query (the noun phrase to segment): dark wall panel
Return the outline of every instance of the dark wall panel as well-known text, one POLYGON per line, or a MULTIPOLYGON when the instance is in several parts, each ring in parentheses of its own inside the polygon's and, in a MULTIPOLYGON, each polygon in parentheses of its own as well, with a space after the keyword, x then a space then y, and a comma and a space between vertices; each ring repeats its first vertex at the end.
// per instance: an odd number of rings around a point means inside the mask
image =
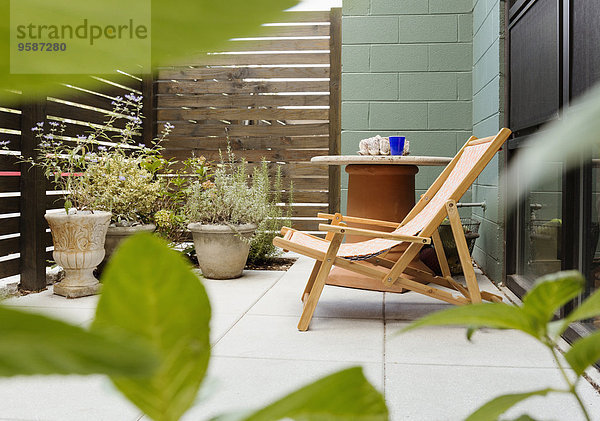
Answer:
POLYGON ((571 70, 572 74, 571 85, 571 97, 575 98, 580 95, 600 80, 600 5, 599 0, 574 0, 571 5, 572 33, 571 53, 572 57, 571 70))
POLYGON ((524 129, 544 122, 557 116, 560 102, 558 56, 559 58, 558 30, 557 25, 558 13, 556 0, 537 0, 510 29, 510 126, 513 131, 524 129))

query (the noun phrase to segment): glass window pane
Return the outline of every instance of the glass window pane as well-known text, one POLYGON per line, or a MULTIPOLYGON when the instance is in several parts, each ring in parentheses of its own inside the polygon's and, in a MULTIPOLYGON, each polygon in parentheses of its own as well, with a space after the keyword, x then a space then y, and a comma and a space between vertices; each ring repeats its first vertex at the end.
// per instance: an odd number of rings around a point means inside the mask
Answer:
MULTIPOLYGON (((594 159, 592 162, 592 173, 591 186, 592 190, 591 201, 591 217, 587 227, 584 231, 583 235, 585 236, 583 244, 585 245, 584 253, 587 252, 584 260, 588 266, 585 271, 587 283, 584 298, 590 295, 600 287, 600 246, 599 242, 600 234, 600 159, 594 159)), ((586 324, 590 329, 598 329, 600 326, 600 316, 592 320, 587 321, 586 324)))
POLYGON ((561 271, 562 249, 561 244, 562 222, 562 163, 548 163, 546 169, 549 176, 548 181, 532 190, 527 198, 522 217, 521 236, 523 245, 519 262, 519 273, 533 279, 545 274, 561 271))

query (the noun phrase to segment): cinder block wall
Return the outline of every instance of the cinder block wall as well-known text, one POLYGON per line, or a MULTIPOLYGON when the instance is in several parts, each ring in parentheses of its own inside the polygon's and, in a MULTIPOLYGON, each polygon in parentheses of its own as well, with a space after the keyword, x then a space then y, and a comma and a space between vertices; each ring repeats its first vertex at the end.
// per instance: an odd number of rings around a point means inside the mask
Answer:
MULTIPOLYGON (((359 140, 376 135, 407 135, 413 155, 453 156, 471 134, 473 126, 472 106, 473 26, 472 12, 474 0, 343 0, 342 93, 342 153, 357 154, 359 140)), ((422 194, 442 169, 435 167, 422 167, 417 177, 417 195, 422 194)), ((342 205, 344 211, 347 189, 347 177, 342 171, 342 205)), ((468 193, 463 200, 471 201, 468 193)))
MULTIPOLYGON (((498 0, 474 0, 473 23, 474 32, 473 41, 473 132, 475 136, 484 137, 496 133, 504 124, 504 82, 503 78, 504 58, 504 40, 503 27, 505 2, 498 0)), ((480 232, 481 236, 477 241, 473 256, 475 260, 492 280, 500 282, 503 278, 503 271, 505 258, 503 249, 504 233, 504 200, 502 192, 498 185, 499 175, 503 167, 502 154, 498 154, 477 180, 472 189, 473 200, 477 202, 486 201, 486 211, 476 207, 473 212, 473 217, 481 221, 480 232)))

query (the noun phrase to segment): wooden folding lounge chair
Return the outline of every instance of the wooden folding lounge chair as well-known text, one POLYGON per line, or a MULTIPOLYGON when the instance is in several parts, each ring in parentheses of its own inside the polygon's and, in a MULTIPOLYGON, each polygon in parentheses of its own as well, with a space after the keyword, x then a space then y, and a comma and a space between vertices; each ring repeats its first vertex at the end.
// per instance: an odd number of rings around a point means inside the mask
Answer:
POLYGON ((416 292, 457 305, 490 301, 501 301, 501 297, 479 289, 456 204, 501 147, 511 133, 509 129, 502 129, 497 135, 481 139, 471 137, 444 170, 401 223, 397 223, 337 215, 318 214, 319 216, 330 220, 332 224, 320 224, 319 229, 327 232, 325 239, 303 233, 287 227, 282 229, 282 237, 274 238, 274 244, 285 250, 290 250, 317 260, 302 296, 304 307, 298 327, 302 331, 307 330, 331 269, 336 266, 379 281, 385 285, 416 292), (452 278, 437 228, 445 218, 449 219, 466 281, 466 286, 452 278), (422 247, 433 242, 443 276, 436 276, 432 273, 411 266, 411 262, 417 257, 422 247), (397 228, 391 232, 347 227, 346 222, 363 224, 383 228, 397 228), (372 237, 372 239, 356 243, 342 243, 346 234, 372 237), (402 247, 406 248, 396 262, 386 258, 387 252, 402 247), (458 295, 426 284, 435 284, 457 291, 458 295))

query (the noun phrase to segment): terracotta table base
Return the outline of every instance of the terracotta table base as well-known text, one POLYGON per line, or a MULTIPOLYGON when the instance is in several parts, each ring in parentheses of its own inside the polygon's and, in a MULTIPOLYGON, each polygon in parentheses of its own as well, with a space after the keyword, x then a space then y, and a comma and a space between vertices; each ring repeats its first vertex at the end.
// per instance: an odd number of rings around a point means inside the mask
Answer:
MULTIPOLYGON (((396 222, 400 223, 408 213, 415 206, 415 176, 418 172, 418 167, 413 165, 348 165, 345 170, 349 174, 347 216, 352 216, 396 222)), ((370 239, 365 237, 348 236, 345 242, 356 242, 370 239)), ((348 224, 357 228, 384 230, 384 228, 358 224, 348 224)), ((394 231, 389 228, 385 231, 394 231)))

